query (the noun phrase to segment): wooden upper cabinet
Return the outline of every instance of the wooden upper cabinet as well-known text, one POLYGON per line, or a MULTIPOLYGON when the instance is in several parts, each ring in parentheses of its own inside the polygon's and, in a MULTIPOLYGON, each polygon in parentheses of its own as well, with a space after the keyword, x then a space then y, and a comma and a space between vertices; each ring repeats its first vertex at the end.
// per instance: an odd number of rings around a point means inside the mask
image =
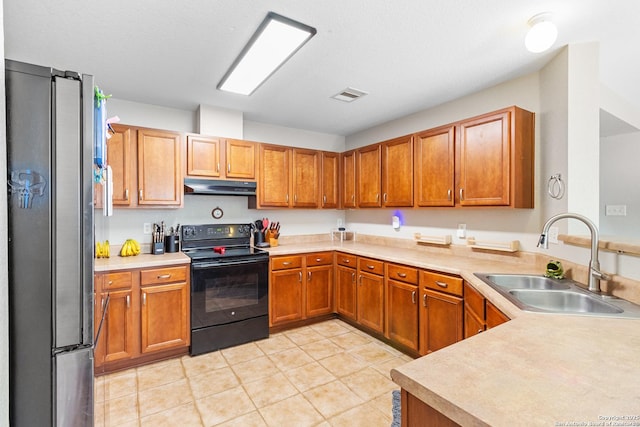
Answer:
POLYGON ((289 207, 290 176, 291 172, 290 168, 291 160, 291 148, 282 146, 259 144, 259 169, 258 192, 258 201, 260 207, 289 207))
POLYGON ((353 208, 357 207, 356 192, 357 187, 356 178, 356 153, 354 149, 341 154, 342 193, 342 197, 341 208, 353 208))
POLYGON ((380 144, 370 145, 356 150, 357 186, 357 207, 381 207, 381 199, 380 195, 381 189, 381 148, 380 144))
POLYGON ((255 180, 256 174, 255 160, 256 156, 256 143, 248 141, 231 139, 225 139, 225 158, 226 168, 224 171, 226 178, 255 180))
POLYGON ((295 207, 314 208, 319 207, 320 185, 320 165, 321 159, 319 151, 306 149, 292 148, 292 155, 293 160, 292 175, 293 198, 291 206, 295 207))
POLYGON ((322 152, 321 199, 321 208, 338 208, 339 204, 339 186, 340 182, 339 178, 340 164, 340 157, 338 153, 332 152, 322 152))
POLYGON ((413 207, 414 187, 413 136, 409 135, 381 143, 382 157, 382 205, 388 207, 413 207))
POLYGON ((512 107, 459 123, 459 137, 460 150, 458 195, 460 206, 510 206, 520 208, 533 208, 533 178, 534 114, 516 107, 512 107))
POLYGON ((115 132, 111 136, 107 141, 107 161, 112 170, 113 192, 112 199, 113 205, 120 206, 130 206, 132 198, 130 193, 134 190, 134 185, 131 180, 131 128, 126 126, 112 125, 115 132))
POLYGON ((138 149, 138 205, 181 205, 183 190, 180 152, 182 147, 180 134, 175 132, 157 130, 153 129, 138 129, 137 141, 138 149))
POLYGON ((435 206, 454 206, 455 152, 455 126, 450 125, 422 132, 415 135, 415 204, 420 207, 435 206))
POLYGON ((187 135, 187 175, 193 176, 212 177, 221 177, 221 149, 222 140, 219 138, 196 135, 187 135))

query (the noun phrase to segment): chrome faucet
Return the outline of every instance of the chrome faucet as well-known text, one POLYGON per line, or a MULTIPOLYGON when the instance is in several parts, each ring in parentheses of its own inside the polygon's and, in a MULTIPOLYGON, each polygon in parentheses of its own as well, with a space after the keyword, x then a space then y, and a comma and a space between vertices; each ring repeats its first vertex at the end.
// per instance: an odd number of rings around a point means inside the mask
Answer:
POLYGON ((599 234, 597 228, 593 222, 583 215, 572 213, 560 213, 548 219, 544 226, 537 246, 542 245, 543 249, 548 249, 548 242, 547 235, 552 224, 561 219, 568 218, 576 219, 584 223, 590 229, 591 235, 591 257, 589 265, 588 290, 594 292, 601 292, 600 284, 600 280, 608 280, 611 278, 600 271, 600 264, 598 259, 599 241, 599 234))

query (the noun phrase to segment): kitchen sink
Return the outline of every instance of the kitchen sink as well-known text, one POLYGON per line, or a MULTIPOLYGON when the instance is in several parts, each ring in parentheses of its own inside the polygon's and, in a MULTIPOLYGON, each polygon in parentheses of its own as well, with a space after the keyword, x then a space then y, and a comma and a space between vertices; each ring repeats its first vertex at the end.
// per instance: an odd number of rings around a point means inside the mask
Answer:
POLYGON ((509 293, 526 305, 544 310, 556 312, 581 313, 623 313, 622 309, 614 306, 603 301, 599 300, 597 296, 592 296, 572 291, 563 291, 530 290, 518 289, 516 290, 510 290, 509 293))
POLYGON ((609 295, 599 294, 590 292, 577 282, 567 279, 556 279, 535 275, 499 274, 486 274, 476 273, 474 274, 522 310, 530 312, 612 317, 635 318, 640 318, 640 306, 620 298, 609 295))
POLYGON ((562 281, 541 276, 525 275, 486 275, 487 279, 498 286, 509 289, 537 289, 546 290, 550 289, 561 290, 569 289, 571 287, 562 281))

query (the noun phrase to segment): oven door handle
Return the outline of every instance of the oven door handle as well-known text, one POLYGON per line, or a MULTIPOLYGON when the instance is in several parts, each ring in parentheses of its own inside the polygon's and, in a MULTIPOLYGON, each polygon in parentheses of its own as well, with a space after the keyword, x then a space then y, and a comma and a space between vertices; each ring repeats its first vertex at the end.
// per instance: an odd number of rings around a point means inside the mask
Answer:
POLYGON ((202 263, 192 263, 191 266, 192 269, 196 270, 220 267, 239 265, 246 264, 254 264, 263 262, 266 263, 268 262, 268 258, 263 259, 259 259, 241 260, 236 261, 219 263, 214 262, 206 263, 208 262, 202 263))

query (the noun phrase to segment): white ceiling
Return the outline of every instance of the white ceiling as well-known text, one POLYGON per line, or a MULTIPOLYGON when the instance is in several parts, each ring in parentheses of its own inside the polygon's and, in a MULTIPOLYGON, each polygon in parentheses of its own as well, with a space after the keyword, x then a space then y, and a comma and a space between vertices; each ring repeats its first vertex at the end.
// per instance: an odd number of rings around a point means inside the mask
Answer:
POLYGON ((248 120, 346 136, 389 120, 422 110, 539 69, 566 44, 595 41, 600 43, 601 81, 640 109, 640 0, 305 0, 108 0, 4 0, 5 57, 96 75, 98 85, 116 98, 189 110, 203 104, 243 111, 248 120), (269 10, 317 28, 317 35, 250 97, 219 92, 215 87, 269 10), (551 52, 536 55, 526 51, 523 42, 531 15, 550 10, 559 29, 559 37, 551 52), (334 100, 329 97, 350 86, 370 93, 352 104, 334 100))

